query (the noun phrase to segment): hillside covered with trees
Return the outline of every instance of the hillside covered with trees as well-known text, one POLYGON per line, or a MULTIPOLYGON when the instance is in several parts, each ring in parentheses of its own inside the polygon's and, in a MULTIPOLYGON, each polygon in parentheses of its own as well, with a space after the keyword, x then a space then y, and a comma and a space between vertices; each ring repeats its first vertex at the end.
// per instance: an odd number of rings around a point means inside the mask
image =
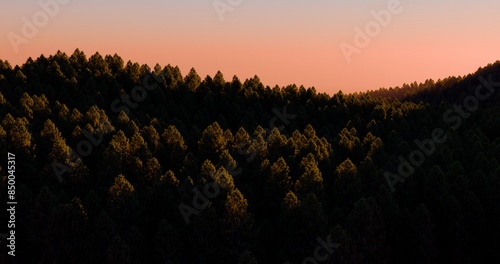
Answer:
MULTIPOLYGON (((372 263, 376 264, 459 263, 496 263, 500 256, 500 61, 469 75, 350 95, 340 92, 331 96, 303 86, 268 87, 256 76, 245 81, 218 73, 201 78, 194 69, 185 74, 172 65, 151 67, 125 61, 117 55, 86 55, 77 49, 71 56, 61 52, 28 60, 20 67, 0 60, 0 138, 1 204, 7 204, 7 155, 12 152, 16 158, 16 259, 21 263, 234 263, 245 264, 268 263, 372 263)), ((6 233, 7 212, 2 209, 2 233, 6 233)), ((0 263, 6 263, 10 257, 3 249, 0 263)))

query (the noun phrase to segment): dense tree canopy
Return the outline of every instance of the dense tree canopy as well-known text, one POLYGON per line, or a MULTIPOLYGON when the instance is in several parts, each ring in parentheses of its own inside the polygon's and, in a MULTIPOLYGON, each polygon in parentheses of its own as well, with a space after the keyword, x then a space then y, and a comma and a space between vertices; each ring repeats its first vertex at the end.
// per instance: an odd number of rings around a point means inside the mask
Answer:
MULTIPOLYGON (((500 258, 500 133, 498 81, 500 77, 500 61, 466 76, 348 95, 340 92, 331 96, 303 86, 268 87, 257 76, 240 82, 239 77, 227 78, 220 72, 202 79, 194 68, 184 77, 178 67, 157 65, 153 68, 124 60, 116 54, 103 56, 97 53, 89 57, 77 49, 71 56, 59 52, 48 57, 29 58, 24 65, 12 67, 8 62, 0 60, 0 150, 2 158, 9 152, 16 154, 16 174, 18 257, 21 263, 259 263, 301 263, 313 255, 321 240, 339 243, 333 252, 328 251, 328 263, 477 263, 489 263, 500 258), (483 88, 474 104, 475 89, 481 84, 483 88)), ((1 176, 0 189, 6 190, 7 177, 1 176)), ((1 162, 0 171, 6 176, 6 162, 1 162)), ((5 194, 0 202, 7 203, 5 194)))

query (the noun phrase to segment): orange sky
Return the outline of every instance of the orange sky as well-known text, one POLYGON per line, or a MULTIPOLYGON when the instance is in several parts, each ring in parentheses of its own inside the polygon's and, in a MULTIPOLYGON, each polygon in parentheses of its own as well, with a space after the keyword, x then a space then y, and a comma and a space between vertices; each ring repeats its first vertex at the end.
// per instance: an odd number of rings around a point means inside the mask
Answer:
POLYGON ((344 1, 310 0, 273 0, 243 0, 220 18, 211 0, 131 1, 66 0, 66 5, 50 0, 41 1, 57 3, 58 8, 43 26, 37 27, 37 34, 18 46, 19 52, 15 52, 9 36, 13 34, 23 37, 23 17, 33 22, 33 16, 45 11, 36 1, 21 0, 17 1, 3 1, 0 5, 0 35, 4 36, 0 42, 0 59, 7 60, 14 64, 22 64, 27 58, 53 54, 58 50, 71 54, 78 47, 89 56, 98 51, 103 55, 118 53, 125 61, 130 60, 155 66, 156 62, 163 66, 167 64, 178 65, 185 75, 193 66, 202 77, 213 75, 220 69, 229 81, 234 74, 243 80, 257 74, 266 86, 294 84, 315 87, 319 91, 331 94, 341 90, 345 92, 364 91, 432 78, 436 79, 454 75, 468 74, 500 58, 500 34, 500 19, 496 13, 500 6, 499 1, 442 1, 438 4, 428 0, 418 1, 400 0, 400 13, 391 13, 391 19, 386 27, 380 26, 380 32, 369 38, 370 43, 351 56, 349 64, 340 47, 342 42, 354 46, 355 27, 364 29, 366 25, 376 21, 370 11, 385 12, 391 0, 344 1))

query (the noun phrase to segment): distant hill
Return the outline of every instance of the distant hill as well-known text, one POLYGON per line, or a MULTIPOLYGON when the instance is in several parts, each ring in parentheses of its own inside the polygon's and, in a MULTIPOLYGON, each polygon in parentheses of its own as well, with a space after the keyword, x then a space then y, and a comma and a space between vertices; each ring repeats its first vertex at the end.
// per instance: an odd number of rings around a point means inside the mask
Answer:
MULTIPOLYGON (((463 100, 463 94, 469 95, 474 93, 475 88, 481 84, 480 77, 487 79, 490 75, 494 81, 500 80, 500 60, 492 64, 488 64, 486 67, 480 68, 474 73, 459 77, 450 77, 440 80, 435 81, 431 79, 427 80, 423 83, 404 84, 400 87, 388 88, 382 88, 377 90, 360 93, 356 93, 355 96, 369 95, 373 98, 379 97, 387 99, 396 99, 403 101, 419 102, 421 101, 435 104, 439 104, 444 101, 451 102, 457 102, 463 100)), ((496 104, 500 103, 498 95, 487 100, 489 104, 496 103, 496 104)))

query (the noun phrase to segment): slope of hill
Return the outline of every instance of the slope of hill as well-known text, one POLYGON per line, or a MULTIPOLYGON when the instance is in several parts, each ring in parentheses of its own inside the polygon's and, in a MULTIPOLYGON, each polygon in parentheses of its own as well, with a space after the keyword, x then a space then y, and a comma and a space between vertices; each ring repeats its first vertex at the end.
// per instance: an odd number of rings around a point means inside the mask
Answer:
MULTIPOLYGON (((378 90, 354 94, 357 96, 361 96, 367 94, 374 98, 379 97, 389 99, 397 99, 401 101, 407 101, 418 102, 422 101, 435 104, 439 104, 444 101, 451 102, 460 102, 464 99, 461 96, 474 94, 475 88, 479 85, 483 85, 484 81, 482 79, 488 80, 490 76, 496 81, 500 75, 500 60, 492 64, 489 64, 485 67, 480 68, 474 73, 460 77, 449 77, 442 80, 435 81, 431 79, 426 80, 424 83, 419 83, 405 84, 400 87, 388 88, 382 88, 378 90)), ((498 97, 489 99, 490 104, 494 102, 498 105, 500 101, 498 97)))
MULTIPOLYGON (((488 263, 499 258, 500 238, 500 145, 497 83, 500 79, 498 62, 466 77, 356 95, 336 94, 332 96, 294 85, 275 87, 264 86, 257 76, 242 82, 235 75, 228 82, 221 72, 202 78, 193 69, 184 76, 177 67, 157 65, 153 68, 122 60, 118 55, 101 56, 97 53, 89 57, 77 50, 70 56, 60 52, 48 57, 30 58, 24 65, 13 67, 0 59, 0 150, 1 190, 15 186, 16 211, 16 254, 21 263, 283 263, 488 263), (9 180, 8 153, 15 154, 15 185, 9 180)), ((8 196, 2 195, 0 202, 6 205, 8 196)))

